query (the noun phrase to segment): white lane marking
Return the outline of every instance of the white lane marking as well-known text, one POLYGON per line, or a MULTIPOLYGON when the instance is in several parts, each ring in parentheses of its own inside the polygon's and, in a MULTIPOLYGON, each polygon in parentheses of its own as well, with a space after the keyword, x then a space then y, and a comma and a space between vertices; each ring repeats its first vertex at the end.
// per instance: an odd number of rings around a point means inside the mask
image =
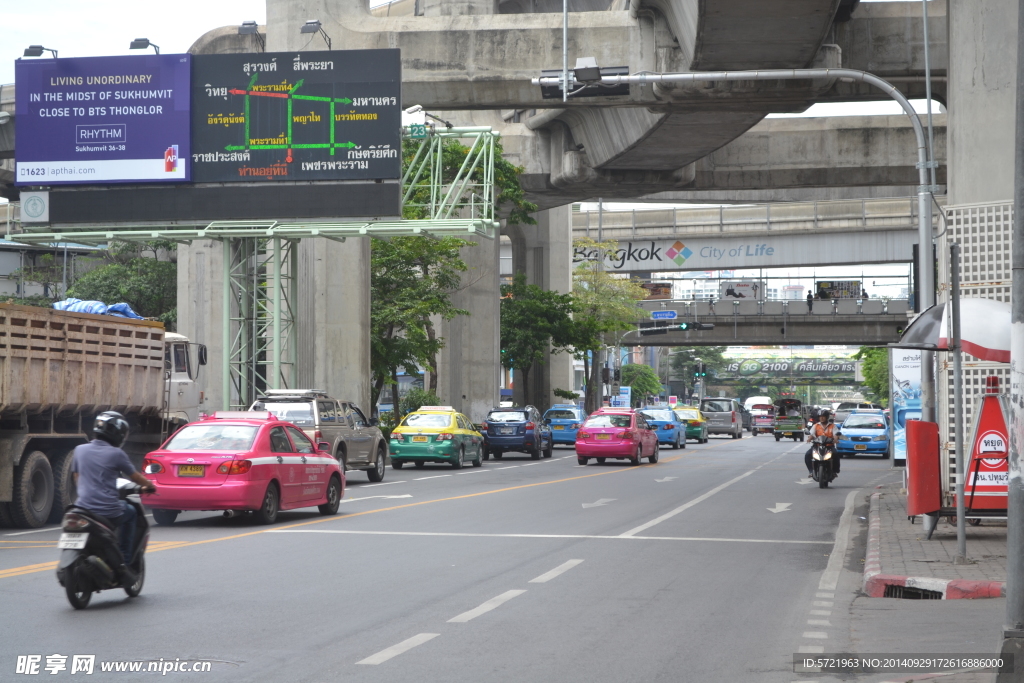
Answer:
POLYGON ((775 458, 716 487, 683 505, 648 522, 623 533, 621 536, 626 537, 634 536, 639 533, 660 523, 692 507, 709 498, 722 490, 752 474, 764 467, 783 457, 785 452, 775 458))
POLYGON ((386 482, 382 483, 370 484, 366 484, 359 487, 360 488, 366 488, 382 486, 387 485, 392 485, 402 483, 407 483, 407 480, 397 480, 399 481, 386 482))
POLYGON ((494 468, 497 470, 501 470, 515 468, 520 466, 518 465, 511 465, 513 466, 509 466, 498 468, 494 468))
POLYGON ((817 631, 807 631, 802 634, 802 638, 813 639, 827 639, 829 635, 825 632, 817 631))
POLYGON ((809 614, 816 616, 831 616, 831 610, 809 610, 809 614))
POLYGON ((774 508, 767 508, 767 510, 773 513, 777 513, 787 511, 789 511, 789 508, 793 505, 790 503, 779 503, 777 502, 774 508))
POLYGON ((580 564, 585 560, 579 559, 572 559, 545 573, 529 581, 529 583, 545 583, 553 579, 572 568, 580 564))
POLYGON ((810 619, 806 621, 808 625, 814 626, 831 627, 830 621, 826 619, 810 619))
POLYGON ((782 544, 829 545, 828 541, 814 541, 770 539, 719 538, 711 537, 664 537, 634 536, 626 537, 619 535, 614 536, 555 534, 499 534, 477 533, 445 532, 376 531, 325 529, 271 529, 264 533, 312 533, 335 534, 399 536, 450 537, 485 538, 525 538, 548 539, 578 539, 692 541, 782 544))
POLYGON ((52 527, 36 529, 28 531, 9 533, 4 534, 4 536, 19 536, 29 534, 61 530, 62 527, 58 526, 56 527, 52 527))
POLYGON ((824 653, 824 646, 805 645, 801 645, 798 649, 798 653, 824 653))
POLYGON ((613 502, 618 499, 600 499, 592 503, 583 503, 582 506, 584 508, 590 508, 607 505, 607 503, 613 502))
POLYGON ((825 607, 832 608, 835 604, 831 601, 825 601, 817 600, 812 602, 812 606, 819 607, 825 607))
POLYGON ((473 474, 489 472, 491 470, 483 469, 473 469, 473 470, 465 472, 456 473, 455 477, 458 476, 468 474, 473 474))
POLYGON ((362 665, 378 665, 388 660, 428 641, 440 635, 435 633, 422 633, 408 639, 381 651, 356 663, 362 665))
POLYGON ((389 495, 370 496, 358 498, 347 498, 340 501, 343 503, 360 501, 372 499, 401 499, 414 497, 410 494, 405 494, 401 495, 395 495, 387 496, 389 495))
POLYGON ((453 475, 447 474, 444 475, 436 475, 418 478, 414 479, 414 481, 418 481, 437 478, 448 477, 453 475))
POLYGON ((539 462, 528 463, 523 465, 521 466, 529 466, 543 464, 547 461, 541 461, 539 462))
POLYGON ((659 483, 668 482, 672 481, 677 479, 679 477, 665 477, 661 479, 655 479, 655 481, 659 483))
POLYGON ((448 623, 465 623, 479 616, 495 609, 506 602, 526 592, 526 590, 520 590, 516 589, 507 591, 483 603, 477 607, 456 616, 448 620, 448 623))
POLYGON ((798 480, 794 483, 801 485, 805 485, 809 484, 814 483, 812 479, 800 479, 802 480, 798 480))
POLYGON ((819 591, 835 591, 844 562, 856 495, 859 493, 859 489, 850 492, 846 499, 844 508, 837 531, 833 549, 829 556, 829 560, 820 580, 818 588, 819 591))
POLYGON ((834 592, 817 592, 815 597, 819 598, 834 599, 834 592))

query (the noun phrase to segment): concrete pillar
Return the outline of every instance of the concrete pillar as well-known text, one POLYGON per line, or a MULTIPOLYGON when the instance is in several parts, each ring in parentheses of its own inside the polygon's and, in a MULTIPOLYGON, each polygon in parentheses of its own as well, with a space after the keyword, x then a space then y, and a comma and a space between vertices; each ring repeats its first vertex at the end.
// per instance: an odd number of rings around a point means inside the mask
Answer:
POLYGON ((370 404, 370 242, 368 238, 348 238, 345 243, 319 238, 302 240, 298 251, 297 360, 296 376, 298 388, 322 389, 335 398, 354 402, 366 412, 372 411, 370 404))
POLYGON ((192 342, 208 345, 208 364, 200 368, 197 383, 203 397, 199 411, 211 412, 228 408, 227 401, 223 395, 221 370, 226 359, 227 350, 223 347, 223 289, 225 285, 225 272, 223 264, 223 249, 220 242, 209 240, 196 240, 191 245, 179 244, 177 253, 177 330, 192 342))
MULTIPOLYGON (((505 230, 512 242, 514 272, 525 274, 528 283, 537 285, 545 289, 565 293, 572 292, 572 245, 571 204, 538 212, 536 216, 537 224, 508 226, 505 230)), ((567 353, 547 354, 544 362, 536 364, 530 373, 531 394, 527 397, 520 382, 515 382, 513 399, 520 405, 531 404, 544 411, 551 404, 565 401, 553 395, 554 388, 573 390, 573 357, 567 353)))
POLYGON ((1014 0, 957 0, 949 2, 949 74, 947 131, 948 147, 948 205, 1008 201, 1013 200, 1015 138, 1017 28, 1018 3, 1014 0))
POLYGON ((480 237, 470 237, 477 246, 463 248, 461 255, 468 267, 462 278, 462 289, 451 296, 455 307, 471 311, 469 316, 458 316, 450 321, 441 323, 439 333, 445 340, 445 346, 438 356, 438 393, 444 405, 451 405, 478 424, 499 401, 499 333, 500 311, 499 288, 499 240, 480 237))

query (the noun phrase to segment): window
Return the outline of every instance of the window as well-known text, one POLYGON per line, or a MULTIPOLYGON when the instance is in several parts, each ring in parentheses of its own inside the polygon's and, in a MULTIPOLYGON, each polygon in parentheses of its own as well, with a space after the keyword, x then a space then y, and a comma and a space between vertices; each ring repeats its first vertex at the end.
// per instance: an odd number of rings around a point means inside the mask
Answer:
POLYGON ((674 421, 674 417, 672 411, 666 410, 647 410, 642 413, 642 416, 646 419, 665 421, 674 421))
POLYGON ((290 422, 298 426, 315 426, 314 408, 312 402, 284 402, 268 401, 255 403, 253 410, 267 410, 280 420, 290 422))
POLYGON ((881 416, 861 415, 851 415, 841 427, 845 429, 886 429, 884 420, 881 416))
POLYGON ((337 415, 335 403, 332 401, 318 401, 318 410, 321 425, 325 425, 332 426, 336 424, 337 420, 337 415))
POLYGON ((349 414, 354 422, 355 427, 360 428, 368 427, 368 422, 359 409, 354 406, 349 406, 350 410, 349 414))
POLYGON ((176 373, 188 373, 188 353, 187 344, 179 343, 168 346, 165 352, 165 369, 170 370, 176 373))
POLYGON ((695 411, 690 411, 676 410, 675 413, 679 420, 683 421, 690 420, 699 420, 700 418, 699 414, 695 411))
POLYGON ((701 410, 705 412, 730 412, 734 410, 732 402, 727 400, 705 400, 701 405, 701 410))
POLYGON ((271 429, 269 437, 270 441, 271 452, 278 453, 289 453, 293 452, 292 447, 285 432, 283 427, 275 427, 271 429))
POLYGON ((578 419, 577 413, 570 409, 549 409, 545 415, 546 418, 551 419, 570 419, 568 420, 578 419))
POLYGON ((216 424, 214 425, 194 425, 186 426, 176 433, 167 445, 165 450, 176 451, 211 451, 231 450, 244 451, 250 449, 257 431, 258 427, 249 425, 236 425, 216 424))
POLYGON ((489 422, 506 423, 515 422, 524 422, 528 420, 528 412, 520 410, 518 411, 493 411, 488 415, 487 420, 489 422))
POLYGON ((286 427, 287 430, 292 439, 296 452, 307 454, 311 454, 314 453, 314 448, 308 437, 299 430, 293 427, 286 427))
POLYGON ((611 427, 620 428, 628 428, 631 424, 631 417, 628 415, 607 415, 601 415, 591 416, 586 422, 584 426, 594 428, 607 428, 611 427))
POLYGON ((347 403, 337 402, 338 420, 339 426, 351 428, 352 426, 352 417, 347 403))
POLYGON ((425 413, 414 413, 407 416, 402 422, 402 426, 433 428, 442 428, 450 426, 451 422, 451 417, 447 414, 425 413))

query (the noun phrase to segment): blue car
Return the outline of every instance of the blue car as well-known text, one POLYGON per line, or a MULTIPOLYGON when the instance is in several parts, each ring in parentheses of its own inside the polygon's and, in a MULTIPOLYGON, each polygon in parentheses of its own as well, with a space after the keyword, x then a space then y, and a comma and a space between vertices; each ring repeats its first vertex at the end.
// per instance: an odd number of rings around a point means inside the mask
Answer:
POLYGON ((840 426, 840 434, 836 447, 837 452, 844 456, 849 456, 863 454, 879 455, 883 458, 890 458, 889 432, 887 420, 881 411, 853 411, 840 426))
POLYGON ((482 425, 486 447, 485 460, 492 456, 496 459, 501 459, 505 453, 513 451, 527 453, 534 459, 551 458, 553 448, 552 431, 548 425, 544 423, 538 410, 532 406, 510 408, 495 408, 490 411, 482 425))
POLYGON ((544 422, 551 426, 553 444, 567 444, 571 446, 575 446, 576 436, 579 428, 586 419, 587 415, 577 406, 573 404, 555 404, 544 413, 544 422))
POLYGON ((666 408, 647 408, 640 411, 650 426, 655 428, 659 443, 670 444, 674 449, 686 448, 686 437, 685 432, 686 424, 680 420, 673 410, 666 408))

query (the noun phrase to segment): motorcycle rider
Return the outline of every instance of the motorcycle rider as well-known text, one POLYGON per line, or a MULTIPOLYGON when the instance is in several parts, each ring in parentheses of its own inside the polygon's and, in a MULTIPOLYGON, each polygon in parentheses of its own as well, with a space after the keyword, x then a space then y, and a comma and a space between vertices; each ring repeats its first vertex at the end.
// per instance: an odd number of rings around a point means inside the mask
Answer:
MULTIPOLYGON (((804 458, 808 473, 808 478, 813 478, 812 456, 815 439, 819 437, 829 438, 836 442, 840 433, 838 428, 831 420, 831 412, 828 410, 822 410, 818 416, 818 421, 809 431, 811 446, 806 452, 804 458)), ((833 448, 833 460, 834 474, 838 476, 840 469, 840 465, 841 459, 838 453, 833 448)))
POLYGON ((129 433, 129 425, 122 415, 113 411, 106 411, 96 417, 93 428, 94 439, 87 443, 77 446, 73 452, 71 469, 77 490, 77 499, 75 504, 107 519, 119 532, 119 545, 123 559, 118 571, 124 585, 130 586, 138 579, 128 565, 132 554, 136 523, 136 509, 120 499, 116 485, 117 478, 122 475, 140 485, 144 492, 151 493, 157 491, 153 483, 138 473, 121 447, 129 433))

